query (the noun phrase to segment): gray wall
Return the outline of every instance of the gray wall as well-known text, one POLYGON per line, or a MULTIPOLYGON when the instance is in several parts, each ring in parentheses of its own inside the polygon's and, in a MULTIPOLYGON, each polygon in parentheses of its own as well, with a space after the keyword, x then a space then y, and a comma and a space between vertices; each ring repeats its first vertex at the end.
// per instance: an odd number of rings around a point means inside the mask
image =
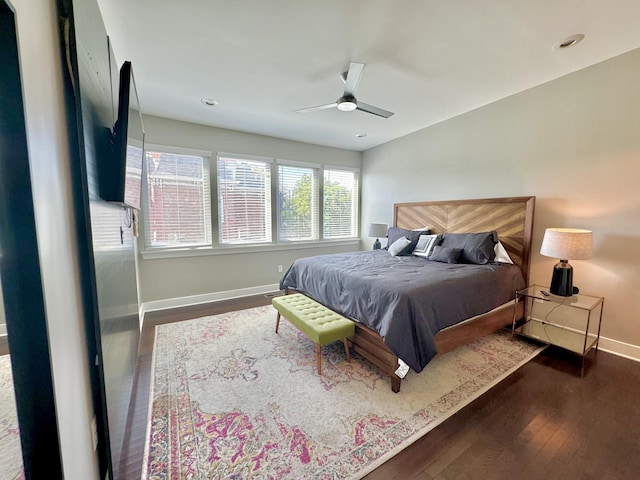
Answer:
POLYGON ((633 346, 617 345, 622 350, 628 347, 638 357, 640 342, 640 241, 640 87, 640 49, 631 52, 393 141, 363 153, 362 226, 371 221, 392 222, 393 202, 537 195, 531 281, 548 286, 555 260, 538 254, 545 227, 571 227, 592 229, 594 233, 594 259, 570 262, 574 268, 574 282, 583 292, 606 297, 602 335, 633 346))
MULTIPOLYGON (((360 246, 353 242, 349 245, 279 250, 265 248, 258 252, 155 259, 143 258, 139 261, 140 282, 142 302, 156 301, 256 288, 277 284, 282 274, 278 272, 277 266, 282 264, 285 271, 295 258, 319 254, 355 250, 360 246)), ((263 156, 283 159, 360 168, 361 154, 356 152, 308 144, 248 133, 204 126, 150 116, 144 116, 147 143, 211 151, 215 155, 218 151, 263 156)), ((144 249, 142 233, 139 240, 140 251, 144 249)), ((143 233, 143 218, 140 222, 143 233)), ((143 91, 140 100, 144 99, 143 91)))
POLYGON ((88 361, 76 238, 68 137, 64 106, 62 75, 63 66, 59 49, 58 18, 54 1, 32 0, 10 0, 16 12, 20 59, 34 202, 35 216, 47 320, 61 453, 65 479, 98 479, 98 467, 91 434, 91 423, 94 413, 92 408, 88 361))

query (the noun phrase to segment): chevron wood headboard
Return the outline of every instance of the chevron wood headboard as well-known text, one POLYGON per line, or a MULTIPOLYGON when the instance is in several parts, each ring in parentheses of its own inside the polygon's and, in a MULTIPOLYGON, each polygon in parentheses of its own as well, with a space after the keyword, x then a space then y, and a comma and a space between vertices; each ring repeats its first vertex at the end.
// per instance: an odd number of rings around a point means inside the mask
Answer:
POLYGON ((428 226, 432 233, 467 233, 491 231, 495 230, 514 263, 521 267, 526 284, 529 280, 529 267, 532 239, 535 196, 517 197, 462 200, 404 203, 394 204, 394 226, 409 229, 428 226))

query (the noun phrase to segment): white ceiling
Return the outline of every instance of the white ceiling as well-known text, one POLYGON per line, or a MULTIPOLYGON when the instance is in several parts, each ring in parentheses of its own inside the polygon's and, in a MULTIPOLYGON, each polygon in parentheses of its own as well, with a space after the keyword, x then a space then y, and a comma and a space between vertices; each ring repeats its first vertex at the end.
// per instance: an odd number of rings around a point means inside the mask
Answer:
POLYGON ((640 47, 640 0, 201 0, 97 0, 118 62, 132 60, 143 113, 203 124, 359 151, 372 147, 631 50, 640 47), (334 102, 345 88, 339 76, 352 61, 366 64, 356 97, 363 102, 395 112, 388 120, 359 111, 343 112, 333 109, 304 114, 293 113, 298 109, 334 102), (568 49, 557 49, 557 43, 578 32, 586 36, 582 42, 568 49), (202 105, 202 97, 220 101, 214 108, 202 105), (367 133, 366 138, 356 138, 356 133, 367 133))

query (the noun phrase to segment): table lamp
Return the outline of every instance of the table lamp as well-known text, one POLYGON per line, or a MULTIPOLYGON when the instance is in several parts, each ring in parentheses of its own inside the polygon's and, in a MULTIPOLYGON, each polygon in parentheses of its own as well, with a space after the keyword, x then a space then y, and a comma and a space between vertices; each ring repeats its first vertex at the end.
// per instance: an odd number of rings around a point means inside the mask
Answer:
POLYGON ((386 237, 388 228, 387 224, 375 223, 371 223, 369 229, 369 237, 377 237, 373 245, 373 250, 381 249, 381 244, 378 237, 386 237))
POLYGON ((555 295, 569 297, 574 293, 573 282, 573 268, 568 262, 569 259, 578 260, 588 259, 592 258, 592 231, 588 230, 567 228, 547 228, 542 241, 540 253, 543 255, 560 259, 560 262, 554 266, 550 289, 550 293, 555 295))

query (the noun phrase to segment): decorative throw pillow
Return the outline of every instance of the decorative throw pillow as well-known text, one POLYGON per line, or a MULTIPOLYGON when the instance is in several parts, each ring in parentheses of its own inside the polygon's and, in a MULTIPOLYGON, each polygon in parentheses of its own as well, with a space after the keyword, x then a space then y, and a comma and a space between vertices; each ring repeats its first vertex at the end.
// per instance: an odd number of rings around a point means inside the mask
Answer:
POLYGON ((442 234, 433 234, 429 235, 421 235, 412 253, 413 255, 428 258, 432 251, 435 246, 439 244, 442 238, 442 234))
POLYGON ((412 242, 406 237, 400 237, 391 244, 388 249, 389 253, 393 256, 400 255, 404 253, 411 245, 412 242))
POLYGON ((514 263, 510 257, 507 251, 500 241, 494 246, 495 257, 494 261, 497 262, 512 264, 514 263))
POLYGON ((430 261, 434 261, 439 262, 453 264, 457 263, 459 257, 463 249, 452 247, 445 247, 437 245, 434 248, 429 258, 430 261))
POLYGON ((462 249, 460 257, 460 263, 486 264, 494 261, 495 255, 494 248, 498 240, 497 234, 494 230, 490 232, 470 233, 447 233, 443 234, 442 246, 462 249))
POLYGON ((429 230, 409 230, 401 228, 395 227, 389 228, 387 233, 388 241, 388 246, 392 245, 395 241, 401 237, 405 237, 411 241, 410 247, 405 251, 401 254, 410 254, 417 243, 419 239, 420 235, 429 234, 429 230))

